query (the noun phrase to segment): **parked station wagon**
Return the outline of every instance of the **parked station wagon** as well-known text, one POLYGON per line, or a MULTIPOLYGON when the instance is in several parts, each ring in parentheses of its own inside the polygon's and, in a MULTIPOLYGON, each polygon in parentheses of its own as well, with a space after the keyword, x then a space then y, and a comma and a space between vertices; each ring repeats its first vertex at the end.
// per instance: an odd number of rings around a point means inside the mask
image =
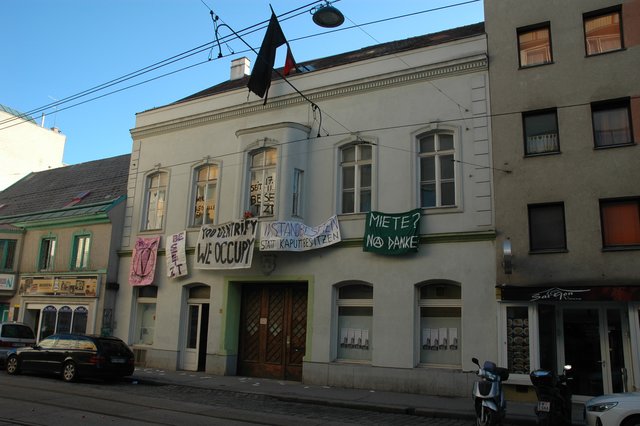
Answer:
POLYGON ((0 325, 0 365, 4 365, 7 358, 8 352, 14 348, 32 345, 36 342, 35 336, 33 330, 28 325, 15 322, 2 322, 0 325))

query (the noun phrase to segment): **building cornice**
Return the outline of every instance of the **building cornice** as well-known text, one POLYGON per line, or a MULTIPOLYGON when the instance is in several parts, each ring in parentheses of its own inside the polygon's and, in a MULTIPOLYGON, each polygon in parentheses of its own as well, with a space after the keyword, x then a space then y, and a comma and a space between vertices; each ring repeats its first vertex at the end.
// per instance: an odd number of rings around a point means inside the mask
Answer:
MULTIPOLYGON (((473 56, 451 61, 398 71, 377 76, 355 80, 312 91, 305 92, 306 98, 314 102, 318 102, 326 99, 352 95, 373 90, 395 86, 410 84, 463 74, 488 70, 488 58, 484 53, 473 56)), ((263 106, 263 100, 258 100, 198 114, 165 121, 137 128, 131 129, 131 137, 135 140, 185 129, 271 110, 281 109, 305 103, 308 101, 297 94, 293 93, 268 100, 267 104, 263 106)), ((201 102, 202 98, 193 102, 201 102)))

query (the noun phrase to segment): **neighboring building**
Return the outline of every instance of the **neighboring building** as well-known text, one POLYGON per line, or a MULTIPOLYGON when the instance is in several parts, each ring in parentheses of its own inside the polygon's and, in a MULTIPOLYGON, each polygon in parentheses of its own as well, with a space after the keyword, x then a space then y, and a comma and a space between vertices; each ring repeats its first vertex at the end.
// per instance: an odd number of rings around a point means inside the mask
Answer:
POLYGON ((511 369, 509 383, 529 385, 528 372, 539 367, 559 371, 565 362, 573 365, 571 386, 576 400, 608 392, 640 389, 640 167, 640 148, 637 144, 640 130, 640 44, 640 1, 583 0, 579 1, 550 1, 486 0, 485 5, 486 30, 489 43, 492 130, 497 246, 497 282, 501 299, 499 317, 500 362, 511 369), (512 258, 503 263, 502 243, 511 242, 512 258))
POLYGON ((113 327, 113 313, 118 287, 117 278, 118 256, 122 233, 130 155, 121 156, 53 169, 30 174, 0 193, 0 309, 3 319, 22 321, 32 326, 39 340, 55 332, 69 331, 98 334, 110 334, 113 327))
POLYGON ((0 159, 0 191, 32 172, 45 170, 62 166, 63 154, 66 138, 57 128, 47 129, 36 124, 34 119, 8 107, 0 104, 0 148, 2 152, 0 159))
MULTIPOLYGON (((273 80, 267 104, 248 93, 246 73, 175 103, 138 114, 132 134, 133 148, 120 268, 115 334, 133 344, 139 364, 165 369, 204 370, 216 374, 281 378, 328 385, 464 396, 470 393, 471 357, 496 358, 495 254, 488 110, 488 67, 483 23, 385 44, 305 63, 289 79, 319 110, 280 79, 273 80), (276 219, 297 232, 301 223, 333 230, 325 239, 336 238, 334 224, 339 223, 340 243, 304 252, 260 250, 262 238, 250 253, 228 250, 229 245, 215 243, 211 252, 197 243, 203 225, 221 225, 247 216, 256 216, 262 229, 276 219), (419 252, 393 256, 362 251, 368 211, 412 214, 411 223, 397 227, 408 228, 419 222, 419 252), (186 230, 187 276, 168 279, 166 242, 186 230), (139 242, 148 255, 158 236, 160 240, 155 277, 150 285, 122 286, 147 265, 134 249, 139 242), (254 254, 250 269, 199 269, 196 265, 219 255, 222 246, 226 255, 254 254)), ((245 58, 233 62, 236 70, 248 68, 245 58)), ((286 233, 269 226, 271 233, 286 233)))

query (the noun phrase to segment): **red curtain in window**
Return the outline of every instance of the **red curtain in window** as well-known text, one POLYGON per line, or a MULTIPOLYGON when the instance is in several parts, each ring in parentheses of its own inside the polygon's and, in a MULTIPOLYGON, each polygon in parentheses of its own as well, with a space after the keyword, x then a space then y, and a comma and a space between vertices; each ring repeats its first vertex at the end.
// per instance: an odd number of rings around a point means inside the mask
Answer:
POLYGON ((630 245, 640 245, 640 204, 636 201, 630 202, 621 202, 604 205, 602 210, 603 220, 604 242, 605 246, 630 245))

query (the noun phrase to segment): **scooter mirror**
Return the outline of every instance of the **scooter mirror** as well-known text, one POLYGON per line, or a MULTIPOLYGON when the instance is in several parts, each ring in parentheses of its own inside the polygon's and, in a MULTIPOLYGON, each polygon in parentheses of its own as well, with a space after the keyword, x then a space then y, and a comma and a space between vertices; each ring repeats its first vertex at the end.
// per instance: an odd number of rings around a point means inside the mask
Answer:
POLYGON ((473 363, 479 366, 479 362, 477 358, 473 357, 472 360, 473 363))

